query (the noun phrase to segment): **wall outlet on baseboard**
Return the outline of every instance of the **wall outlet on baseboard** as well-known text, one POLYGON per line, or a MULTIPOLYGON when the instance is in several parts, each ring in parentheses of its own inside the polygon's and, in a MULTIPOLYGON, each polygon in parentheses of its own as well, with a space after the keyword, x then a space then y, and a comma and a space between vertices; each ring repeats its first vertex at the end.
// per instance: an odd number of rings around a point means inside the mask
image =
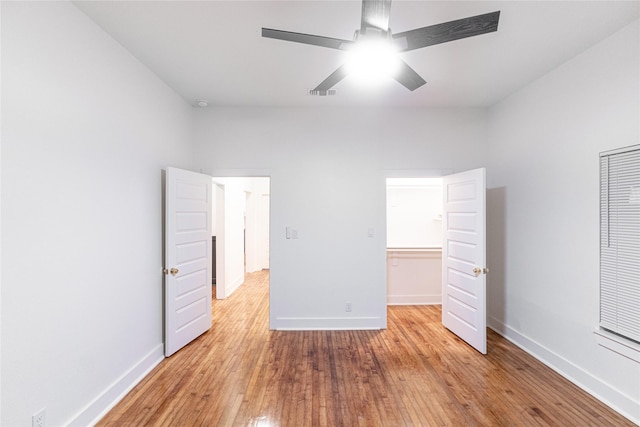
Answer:
POLYGON ((350 302, 346 302, 345 305, 345 311, 347 312, 351 312, 352 310, 352 303, 350 302))
POLYGON ((32 427, 46 427, 46 408, 43 408, 32 416, 32 427))

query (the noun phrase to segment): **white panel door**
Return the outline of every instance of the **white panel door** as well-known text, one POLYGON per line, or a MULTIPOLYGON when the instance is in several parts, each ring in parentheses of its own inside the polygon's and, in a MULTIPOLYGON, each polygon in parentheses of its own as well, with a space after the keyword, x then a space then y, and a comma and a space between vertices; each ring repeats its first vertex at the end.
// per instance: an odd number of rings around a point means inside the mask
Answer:
POLYGON ((486 294, 485 211, 485 169, 483 168, 443 177, 443 194, 444 198, 443 221, 442 284, 442 319, 444 326, 482 353, 486 355, 486 294))
POLYGON ((174 168, 167 168, 166 176, 165 239, 165 357, 171 355, 203 333, 211 328, 212 276, 212 240, 211 235, 212 225, 212 181, 209 176, 174 168))

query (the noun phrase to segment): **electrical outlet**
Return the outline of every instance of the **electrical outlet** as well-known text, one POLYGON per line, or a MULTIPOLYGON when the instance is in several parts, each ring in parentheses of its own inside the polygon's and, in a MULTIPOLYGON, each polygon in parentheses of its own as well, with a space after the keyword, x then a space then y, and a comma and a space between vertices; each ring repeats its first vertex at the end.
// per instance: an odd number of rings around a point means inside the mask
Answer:
POLYGON ((298 229, 297 229, 287 226, 286 229, 286 239, 298 239, 298 229))
POLYGON ((346 302, 345 305, 345 311, 347 312, 351 312, 352 310, 352 303, 350 302, 346 302))
POLYGON ((32 427, 46 427, 46 408, 43 408, 32 416, 32 427))

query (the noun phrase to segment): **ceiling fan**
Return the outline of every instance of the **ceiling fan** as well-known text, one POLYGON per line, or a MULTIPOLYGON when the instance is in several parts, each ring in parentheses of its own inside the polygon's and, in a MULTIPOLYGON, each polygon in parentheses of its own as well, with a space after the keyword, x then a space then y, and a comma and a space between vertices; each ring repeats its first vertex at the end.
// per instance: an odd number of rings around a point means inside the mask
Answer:
MULTIPOLYGON (((355 51, 361 46, 368 45, 372 42, 379 42, 393 48, 393 58, 392 62, 396 64, 392 77, 408 89, 412 91, 424 85, 426 81, 408 65, 398 57, 396 53, 409 51, 455 40, 497 31, 500 11, 493 12, 438 24, 398 33, 392 33, 389 27, 391 0, 362 0, 361 28, 355 31, 354 40, 347 40, 315 35, 265 28, 261 28, 263 37, 295 42, 348 51, 355 51)), ((327 95, 328 91, 350 73, 349 63, 345 63, 330 75, 310 92, 320 95, 327 95)), ((369 69, 376 68, 390 62, 384 59, 377 63, 366 65, 369 69)))

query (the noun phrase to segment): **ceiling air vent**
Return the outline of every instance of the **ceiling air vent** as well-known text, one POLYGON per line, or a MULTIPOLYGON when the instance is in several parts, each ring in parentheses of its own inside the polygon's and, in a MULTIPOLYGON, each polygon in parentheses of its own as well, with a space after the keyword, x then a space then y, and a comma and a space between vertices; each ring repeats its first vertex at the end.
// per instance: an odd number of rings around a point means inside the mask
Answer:
POLYGON ((337 90, 335 89, 321 90, 315 89, 312 89, 308 90, 308 95, 313 96, 333 96, 337 95, 337 90))

